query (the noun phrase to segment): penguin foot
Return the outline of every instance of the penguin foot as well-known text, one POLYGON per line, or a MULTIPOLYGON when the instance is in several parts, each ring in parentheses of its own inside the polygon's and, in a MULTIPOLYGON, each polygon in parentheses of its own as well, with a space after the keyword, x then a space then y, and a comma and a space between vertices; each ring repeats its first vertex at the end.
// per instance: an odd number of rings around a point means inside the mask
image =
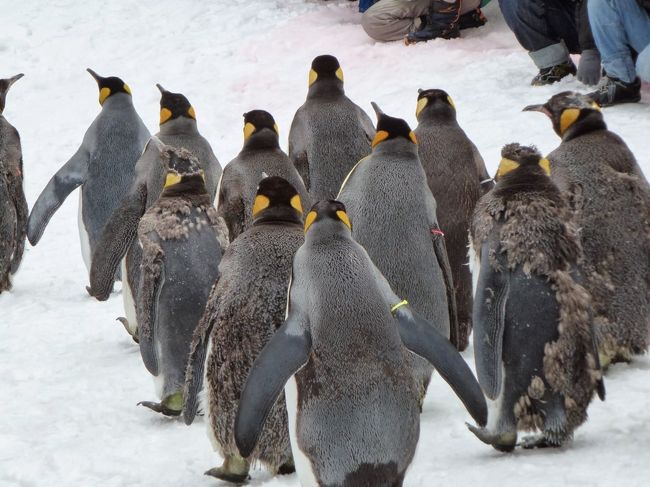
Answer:
POLYGON ((128 320, 124 317, 119 317, 115 320, 120 322, 124 327, 127 332, 131 336, 135 343, 139 343, 139 339, 137 326, 133 331, 132 328, 128 320))
POLYGON ((510 452, 515 449, 517 436, 516 432, 507 432, 499 434, 490 433, 486 428, 479 428, 468 423, 465 424, 471 432, 482 442, 491 446, 497 450, 503 452, 510 452))
POLYGON ((543 435, 536 435, 534 436, 530 436, 523 438, 519 445, 520 446, 525 449, 546 448, 556 448, 562 445, 557 443, 549 440, 550 439, 543 435))
POLYGON ((279 466, 277 473, 279 475, 286 475, 294 473, 296 471, 295 466, 295 465, 292 459, 279 466))
POLYGON ((166 416, 180 416, 181 410, 172 409, 161 403, 152 402, 148 401, 142 401, 137 404, 146 407, 154 411, 162 414, 166 416))
POLYGON ((205 475, 211 476, 228 482, 240 484, 245 482, 250 478, 248 474, 249 468, 249 464, 247 460, 237 455, 232 456, 226 456, 221 467, 215 467, 205 472, 205 475))

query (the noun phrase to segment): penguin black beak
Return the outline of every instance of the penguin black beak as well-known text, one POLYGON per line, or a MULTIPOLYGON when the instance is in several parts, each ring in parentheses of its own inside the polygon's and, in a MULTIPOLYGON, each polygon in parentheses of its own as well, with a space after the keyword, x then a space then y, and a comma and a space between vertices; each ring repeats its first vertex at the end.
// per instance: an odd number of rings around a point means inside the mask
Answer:
POLYGON ((547 109, 545 105, 541 104, 536 104, 538 105, 529 105, 525 107, 522 111, 533 111, 540 112, 546 114, 550 119, 551 115, 551 114, 549 110, 547 109))
POLYGON ((87 72, 95 79, 98 84, 99 82, 104 78, 99 75, 93 70, 91 68, 87 68, 87 72))
POLYGON ((24 75, 25 74, 21 73, 9 78, 8 82, 8 86, 7 88, 11 87, 15 82, 24 76, 24 75))
POLYGON ((167 90, 166 90, 158 83, 157 82, 156 86, 159 90, 162 93, 160 94, 164 94, 167 90))
POLYGON ((378 105, 378 104, 373 101, 372 100, 371 104, 373 108, 378 120, 383 114, 384 116, 384 113, 378 105))

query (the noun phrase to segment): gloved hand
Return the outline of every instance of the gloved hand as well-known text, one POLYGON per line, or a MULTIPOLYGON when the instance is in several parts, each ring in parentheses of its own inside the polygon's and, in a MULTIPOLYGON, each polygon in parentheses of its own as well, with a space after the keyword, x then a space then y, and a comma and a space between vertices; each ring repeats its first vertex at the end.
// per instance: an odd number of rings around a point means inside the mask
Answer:
POLYGON ((587 85, 595 85, 599 82, 601 75, 601 60, 599 52, 595 49, 589 49, 582 52, 577 71, 577 75, 578 80, 587 85))

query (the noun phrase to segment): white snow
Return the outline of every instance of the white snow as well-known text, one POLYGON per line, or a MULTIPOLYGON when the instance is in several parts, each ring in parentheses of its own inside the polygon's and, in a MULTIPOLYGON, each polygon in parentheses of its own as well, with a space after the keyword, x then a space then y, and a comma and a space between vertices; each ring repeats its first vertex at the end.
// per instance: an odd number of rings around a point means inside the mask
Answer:
MULTIPOLYGON (((242 143, 242 113, 254 108, 268 109, 278 120, 285 149, 290 120, 306 94, 309 64, 315 55, 331 52, 342 62, 348 95, 370 113, 370 100, 378 102, 387 113, 403 117, 413 124, 417 88, 446 88, 456 103, 461 124, 476 143, 493 174, 502 145, 509 142, 536 143, 546 154, 559 144, 548 120, 541 114, 520 112, 525 105, 544 102, 550 95, 566 89, 587 89, 572 78, 552 87, 533 88, 528 84, 536 69, 502 21, 495 1, 486 9, 490 24, 452 41, 440 40, 416 46, 374 43, 363 33, 355 4, 342 0, 150 0, 105 2, 81 0, 0 0, 1 21, 0 40, 1 78, 25 72, 9 93, 5 115, 19 129, 23 142, 27 200, 31 206, 53 173, 75 152, 88 125, 99 111, 97 86, 84 68, 122 77, 132 88, 136 107, 152 132, 157 131, 159 93, 154 83, 185 93, 196 108, 200 126, 223 165, 236 155, 242 143)), ((137 401, 155 399, 151 378, 143 366, 138 349, 115 318, 124 315, 121 297, 116 293, 104 304, 89 298, 84 287, 88 283, 77 232, 75 194, 55 214, 38 246, 27 250, 12 291, 0 295, 0 486, 207 486, 220 484, 202 473, 221 462, 212 451, 201 420, 189 427, 136 406, 137 401)), ((462 424, 470 419, 447 385, 434 376, 424 409, 419 449, 405 480, 405 486, 465 485, 486 486, 650 486, 650 359, 646 356, 612 368, 607 375, 608 401, 592 403, 589 421, 577 431, 574 443, 561 450, 499 453, 478 441, 462 424)), ((630 144, 646 174, 650 174, 650 150, 648 146, 650 89, 644 87, 644 103, 605 109, 607 123, 630 144)), ((254 471, 252 485, 297 486, 297 476, 271 478, 265 471, 254 471)), ((472 363, 472 350, 463 355, 472 363)))

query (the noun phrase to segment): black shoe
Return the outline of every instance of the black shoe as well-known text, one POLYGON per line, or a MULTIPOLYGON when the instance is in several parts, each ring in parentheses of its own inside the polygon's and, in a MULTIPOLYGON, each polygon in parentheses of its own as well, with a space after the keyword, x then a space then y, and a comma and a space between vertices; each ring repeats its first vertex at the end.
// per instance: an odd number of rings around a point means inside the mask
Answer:
POLYGON ((563 63, 546 68, 540 69, 539 73, 535 76, 531 82, 531 85, 536 86, 549 85, 559 81, 563 78, 569 75, 575 75, 577 71, 575 64, 570 60, 563 63))
POLYGON ((438 38, 448 39, 460 37, 459 27, 460 9, 461 0, 457 0, 451 4, 442 0, 434 0, 431 5, 425 21, 418 30, 407 35, 405 42, 408 44, 426 41, 438 38))
POLYGON ((640 101, 641 97, 640 88, 641 90, 641 83, 638 77, 632 82, 628 83, 616 78, 608 76, 604 76, 594 92, 586 95, 601 106, 609 106, 622 103, 631 103, 640 101))
POLYGON ((467 12, 459 17, 459 30, 461 30, 480 27, 486 24, 487 20, 480 9, 481 8, 477 8, 477 9, 467 12))

